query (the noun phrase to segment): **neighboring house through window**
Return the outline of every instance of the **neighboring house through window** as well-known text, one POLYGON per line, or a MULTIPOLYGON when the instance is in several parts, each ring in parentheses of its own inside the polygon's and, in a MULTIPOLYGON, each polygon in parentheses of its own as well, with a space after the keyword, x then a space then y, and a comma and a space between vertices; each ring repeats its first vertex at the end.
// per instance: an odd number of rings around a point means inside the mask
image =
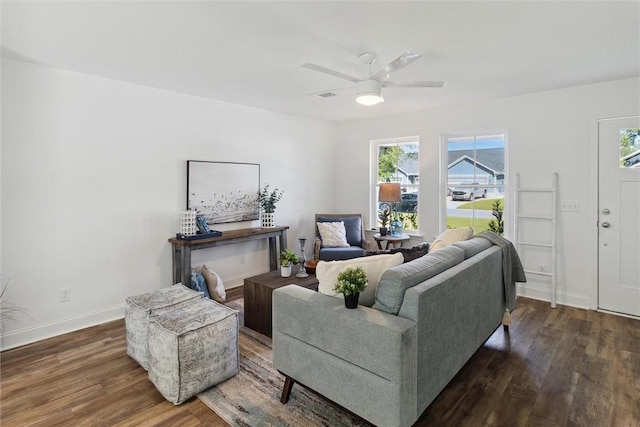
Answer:
POLYGON ((503 219, 499 219, 492 211, 497 208, 500 213, 504 211, 505 179, 506 174, 505 159, 506 133, 477 135, 444 135, 442 139, 443 147, 443 162, 447 167, 441 169, 447 173, 442 179, 446 210, 441 223, 441 229, 450 228, 472 227, 476 233, 486 230, 504 230, 503 219))
POLYGON ((419 141, 417 137, 371 141, 371 210, 370 215, 372 228, 379 228, 378 212, 386 206, 378 201, 379 184, 386 182, 399 183, 401 188, 401 202, 393 203, 391 207, 397 217, 402 221, 404 230, 413 231, 418 230, 419 198, 419 141))

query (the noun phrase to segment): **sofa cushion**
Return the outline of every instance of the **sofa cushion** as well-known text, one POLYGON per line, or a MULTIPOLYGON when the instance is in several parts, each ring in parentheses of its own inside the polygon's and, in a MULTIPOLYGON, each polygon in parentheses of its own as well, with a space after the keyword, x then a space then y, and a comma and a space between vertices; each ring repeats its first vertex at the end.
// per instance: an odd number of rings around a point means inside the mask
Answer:
POLYGON ((429 252, 432 252, 447 246, 453 243, 469 239, 473 236, 473 229, 470 227, 459 228, 449 229, 442 233, 431 243, 430 247, 429 252))
POLYGON ((373 305, 379 280, 384 271, 391 267, 399 265, 403 262, 403 258, 401 254, 387 254, 339 261, 319 261, 316 267, 316 276, 319 282, 318 288, 318 292, 335 297, 342 298, 344 295, 334 293, 333 288, 337 281, 337 275, 343 271, 348 267, 354 266, 363 268, 367 275, 368 285, 359 297, 359 304, 370 307, 373 305))
POLYGON ((410 288, 434 276, 463 261, 465 254, 463 249, 454 246, 450 246, 428 254, 412 261, 389 269, 384 272, 380 279, 375 297, 375 301, 373 308, 392 314, 397 315, 403 302, 405 291, 410 288))
POLYGON ((321 247, 319 254, 319 259, 324 261, 339 260, 346 260, 365 256, 364 255, 365 251, 363 248, 356 246, 351 246, 347 247, 321 247))
POLYGON ((346 238, 346 232, 344 224, 341 220, 334 222, 323 222, 325 223, 318 222, 317 224, 322 242, 322 246, 327 247, 346 247, 350 246, 346 238))
POLYGON ((471 238, 473 239, 457 242, 451 245, 461 248, 465 251, 465 260, 492 246, 492 243, 488 240, 483 238, 477 237, 471 238))
POLYGON ((345 227, 346 235, 347 242, 352 246, 363 246, 362 237, 362 222, 360 216, 352 217, 324 217, 320 216, 317 218, 317 222, 343 222, 345 227))

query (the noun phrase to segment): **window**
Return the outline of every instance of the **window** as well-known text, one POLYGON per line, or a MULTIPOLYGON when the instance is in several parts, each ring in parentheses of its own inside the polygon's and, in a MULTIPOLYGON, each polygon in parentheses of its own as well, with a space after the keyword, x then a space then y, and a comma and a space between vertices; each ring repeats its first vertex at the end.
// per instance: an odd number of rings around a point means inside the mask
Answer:
POLYGON ((419 142, 416 137, 399 139, 372 141, 371 146, 371 211, 370 216, 372 228, 379 228, 378 213, 388 205, 384 202, 378 202, 379 184, 387 182, 399 183, 401 188, 401 198, 399 202, 388 204, 395 216, 402 222, 404 230, 418 230, 419 200, 419 142))
POLYGON ((459 228, 469 226, 473 228, 475 233, 487 230, 497 231, 500 235, 504 233, 504 224, 502 215, 505 207, 505 179, 506 175, 505 160, 505 149, 506 135, 501 133, 492 135, 448 136, 443 137, 443 163, 447 167, 441 169, 447 173, 443 180, 443 194, 445 198, 446 214, 441 228, 459 228))
POLYGON ((640 129, 622 129, 620 132, 620 168, 640 168, 640 129))

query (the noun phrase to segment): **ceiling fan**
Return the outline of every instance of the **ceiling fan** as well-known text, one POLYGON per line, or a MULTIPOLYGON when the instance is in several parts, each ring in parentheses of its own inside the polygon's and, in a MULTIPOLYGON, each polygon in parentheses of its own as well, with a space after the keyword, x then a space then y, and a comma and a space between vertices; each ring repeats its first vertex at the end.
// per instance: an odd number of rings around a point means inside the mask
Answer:
MULTIPOLYGON (((372 64, 376 61, 377 57, 375 53, 366 52, 359 55, 362 62, 368 66, 369 76, 363 79, 359 78, 315 64, 307 63, 303 64, 302 67, 315 71, 341 78, 355 83, 356 93, 356 101, 363 105, 374 105, 384 101, 381 93, 383 87, 418 87, 437 88, 444 87, 446 83, 441 81, 416 81, 398 82, 388 80, 392 73, 399 71, 422 56, 412 52, 405 52, 383 68, 379 70, 374 74, 371 69, 372 64)), ((332 94, 322 94, 325 96, 332 96, 332 94)))

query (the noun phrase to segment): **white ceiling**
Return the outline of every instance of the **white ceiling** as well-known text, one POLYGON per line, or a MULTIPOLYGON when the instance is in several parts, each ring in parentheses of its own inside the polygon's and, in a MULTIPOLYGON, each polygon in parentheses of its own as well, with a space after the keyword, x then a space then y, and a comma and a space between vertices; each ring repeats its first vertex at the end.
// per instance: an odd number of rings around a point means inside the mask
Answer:
POLYGON ((338 121, 398 114, 442 106, 630 77, 640 76, 640 2, 580 1, 530 2, 517 1, 379 2, 363 1, 341 2, 238 2, 169 2, 165 1, 117 2, 34 2, 2 1, 2 56, 99 76, 296 115, 338 121), (299 67, 310 62, 356 76, 365 76, 366 68, 357 57, 363 51, 376 52, 383 66, 407 50, 423 54, 422 58, 393 76, 393 80, 445 80, 446 88, 388 88, 383 91, 385 102, 368 108, 355 103, 354 89, 341 92, 339 96, 324 99, 316 95, 328 89, 348 87, 351 83, 299 67))

